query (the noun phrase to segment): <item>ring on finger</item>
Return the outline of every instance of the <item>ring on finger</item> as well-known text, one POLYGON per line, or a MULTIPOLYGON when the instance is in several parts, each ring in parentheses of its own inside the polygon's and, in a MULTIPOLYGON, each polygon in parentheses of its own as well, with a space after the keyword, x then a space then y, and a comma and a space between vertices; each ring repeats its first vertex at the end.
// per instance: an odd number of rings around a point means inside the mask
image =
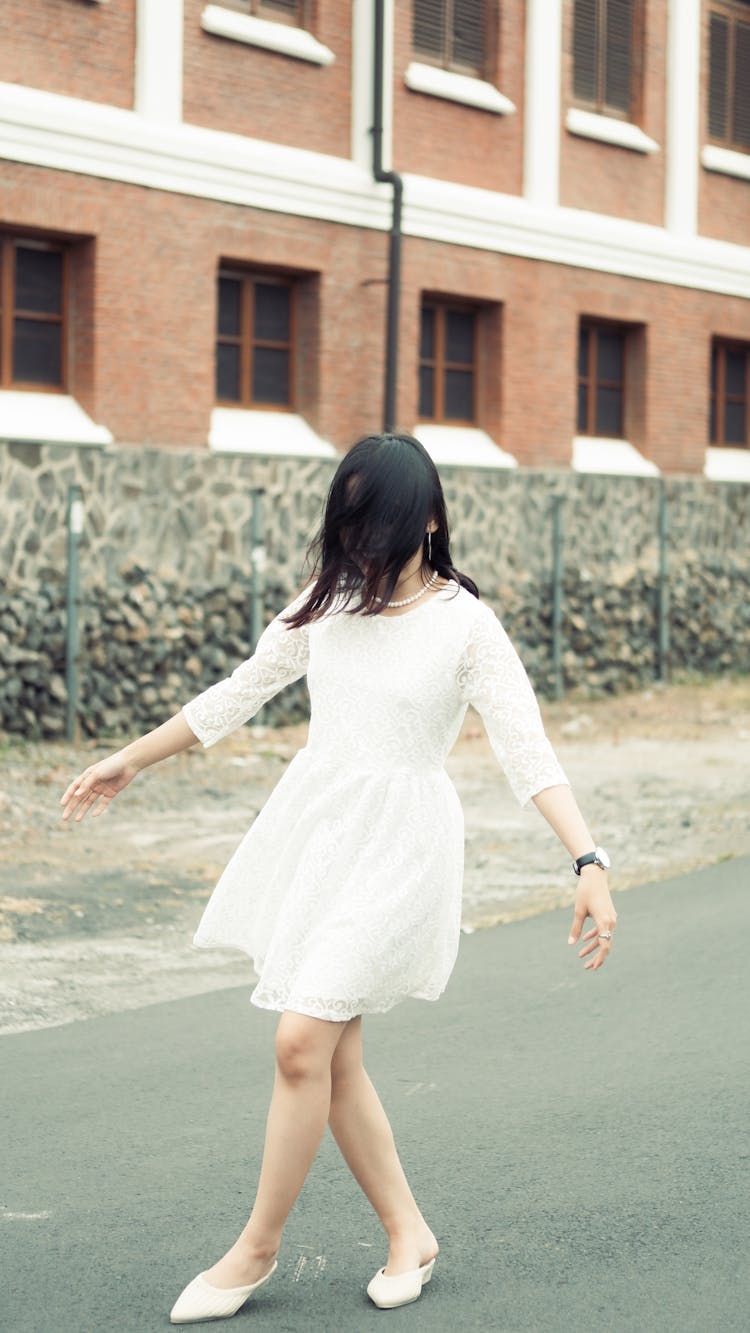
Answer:
POLYGON ((601 939, 612 940, 612 931, 607 931, 605 932, 599 933, 598 938, 601 939))

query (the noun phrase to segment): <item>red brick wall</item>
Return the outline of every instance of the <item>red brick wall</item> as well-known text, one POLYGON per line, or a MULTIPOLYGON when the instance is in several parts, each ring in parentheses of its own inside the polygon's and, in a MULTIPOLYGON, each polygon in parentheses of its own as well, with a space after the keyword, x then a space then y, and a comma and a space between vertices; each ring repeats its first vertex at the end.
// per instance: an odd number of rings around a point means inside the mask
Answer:
POLYGON ((698 227, 700 235, 745 246, 750 245, 750 180, 741 179, 701 168, 699 178, 699 192, 698 227))
MULTIPOLYGON (((216 274, 220 259, 305 270, 303 338, 298 377, 299 407, 321 435, 343 448, 359 435, 382 424, 387 235, 41 169, 10 164, 0 167, 0 224, 14 229, 55 227, 79 239, 74 252, 73 391, 87 410, 124 444, 205 444, 212 409, 216 274)), ((635 375, 629 415, 632 438, 666 471, 701 471, 707 439, 709 346, 712 333, 750 339, 750 301, 405 237, 399 369, 398 425, 411 430, 417 421, 417 338, 421 294, 426 291, 484 302, 487 340, 483 353, 479 424, 524 464, 569 466, 576 425, 576 350, 579 315, 618 319, 646 327, 640 336, 648 367, 635 375)))
POLYGON ((454 181, 461 184, 516 194, 522 191, 522 125, 525 7, 521 0, 507 0, 499 6, 499 23, 495 25, 494 85, 517 106, 516 113, 500 115, 410 90, 405 86, 404 75, 409 64, 415 57, 412 47, 412 0, 395 4, 394 59, 394 125, 393 162, 397 170, 454 181))
POLYGON ((207 33, 199 26, 205 0, 185 0, 184 63, 184 121, 202 126, 348 158, 350 154, 351 48, 351 7, 346 0, 316 0, 311 28, 313 35, 335 53, 335 62, 326 67, 207 33))
POLYGON ((381 425, 385 291, 382 281, 363 288, 366 278, 382 279, 386 271, 386 236, 350 228, 37 168, 0 164, 0 225, 16 229, 49 227, 52 217, 59 232, 97 238, 75 252, 75 265, 81 276, 71 336, 79 356, 71 387, 88 411, 122 442, 149 444, 205 444, 214 398, 213 378, 216 276, 220 259, 287 267, 321 274, 315 312, 305 314, 307 337, 299 370, 300 403, 312 425, 335 443, 347 445, 362 429, 381 425), (318 368, 315 386, 316 341, 318 368))
POLYGON ((640 128, 660 145, 659 152, 650 155, 578 136, 565 129, 566 112, 574 104, 572 46, 574 0, 565 0, 564 9, 561 75, 561 125, 560 202, 565 206, 593 211, 661 226, 664 220, 665 104, 667 7, 663 0, 645 0, 645 34, 642 107, 637 122, 640 128))
POLYGON ((715 332, 750 340, 750 302, 734 298, 559 265, 479 252, 410 238, 405 243, 399 406, 400 425, 412 429, 416 421, 417 335, 421 292, 434 291, 494 302, 502 307, 502 340, 497 359, 495 393, 478 423, 523 464, 569 466, 576 427, 576 371, 579 315, 618 320, 636 326, 630 369, 628 424, 632 442, 665 471, 702 471, 708 437, 709 371, 710 338, 715 332))
MULTIPOLYGON (((750 244, 750 181, 699 168, 699 234, 743 245, 750 244)), ((708 143, 709 28, 710 1, 703 0, 701 82, 701 107, 699 123, 699 141, 701 145, 708 143)))
POLYGON ((86 411, 95 418, 96 400, 96 370, 99 353, 98 330, 95 305, 96 293, 96 241, 92 238, 77 240, 71 247, 68 284, 69 329, 67 350, 68 390, 86 411))
MULTIPOLYGON (((407 238, 404 243, 402 277, 398 412, 401 426, 411 431, 417 421, 417 383, 420 312, 423 293, 446 295, 487 304, 497 312, 496 326, 502 322, 502 305, 507 295, 508 285, 497 255, 451 246, 445 246, 415 238, 407 238)), ((481 386, 478 424, 499 441, 503 423, 500 399, 503 347, 489 320, 489 345, 479 349, 485 360, 479 369, 481 386)))
POLYGON ((0 80, 125 108, 134 107, 135 0, 111 0, 103 5, 62 0, 4 0, 0 7, 0 80))

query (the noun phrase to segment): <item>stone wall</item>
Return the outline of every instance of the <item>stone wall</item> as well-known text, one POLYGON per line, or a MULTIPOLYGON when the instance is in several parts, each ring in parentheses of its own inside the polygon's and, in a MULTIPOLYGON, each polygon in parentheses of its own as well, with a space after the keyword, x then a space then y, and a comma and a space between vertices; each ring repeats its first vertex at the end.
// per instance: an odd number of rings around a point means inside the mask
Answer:
MULTIPOLYGON (((262 486, 268 564, 265 603, 267 621, 294 594, 302 578, 305 551, 319 520, 333 465, 326 461, 210 454, 200 450, 88 449, 35 445, 0 446, 0 729, 34 736, 61 734, 65 710, 64 649, 65 514, 68 485, 77 481, 84 491, 85 526, 80 548, 81 725, 91 735, 123 733, 160 721, 193 694, 230 670, 248 651, 251 489, 262 486)), ((455 562, 475 579, 511 634, 541 695, 551 693, 551 518, 553 494, 564 496, 563 682, 566 688, 594 694, 642 685, 655 678, 659 483, 652 480, 527 470, 508 472, 447 468, 442 472, 452 525, 455 562)), ((665 485, 668 506, 671 666, 682 672, 750 671, 750 486, 710 483, 697 478, 670 478, 665 485)), ((303 715, 308 704, 303 685, 287 690, 265 709, 264 720, 280 721, 303 715)))

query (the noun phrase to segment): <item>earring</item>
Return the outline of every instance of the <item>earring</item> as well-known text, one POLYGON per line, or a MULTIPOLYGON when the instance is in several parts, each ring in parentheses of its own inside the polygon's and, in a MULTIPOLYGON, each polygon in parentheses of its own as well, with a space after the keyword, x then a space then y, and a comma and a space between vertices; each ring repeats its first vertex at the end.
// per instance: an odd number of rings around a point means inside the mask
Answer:
POLYGON ((428 531, 427 536, 427 554, 428 562, 431 563, 432 561, 432 535, 431 531, 428 531))

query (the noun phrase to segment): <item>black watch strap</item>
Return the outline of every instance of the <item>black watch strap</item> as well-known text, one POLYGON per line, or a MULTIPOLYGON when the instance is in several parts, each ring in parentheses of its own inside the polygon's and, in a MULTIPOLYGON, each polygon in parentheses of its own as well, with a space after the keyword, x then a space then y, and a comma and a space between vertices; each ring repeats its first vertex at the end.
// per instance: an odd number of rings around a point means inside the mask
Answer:
POLYGON ((582 867, 594 863, 600 864, 596 850, 585 854, 573 862, 573 868, 576 875, 580 875, 582 867))

